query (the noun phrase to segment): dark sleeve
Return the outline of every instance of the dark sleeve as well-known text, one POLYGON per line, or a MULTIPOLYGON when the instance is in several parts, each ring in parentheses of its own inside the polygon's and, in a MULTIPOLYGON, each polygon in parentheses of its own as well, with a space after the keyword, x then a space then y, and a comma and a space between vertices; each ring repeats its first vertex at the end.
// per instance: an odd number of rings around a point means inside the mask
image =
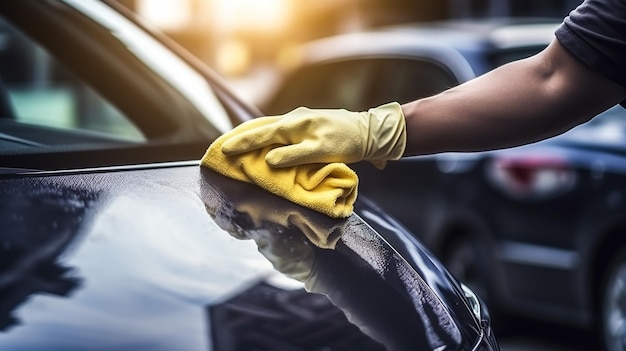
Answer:
POLYGON ((586 0, 569 14, 557 29, 555 34, 560 43, 577 59, 590 68, 626 88, 626 0, 586 0))

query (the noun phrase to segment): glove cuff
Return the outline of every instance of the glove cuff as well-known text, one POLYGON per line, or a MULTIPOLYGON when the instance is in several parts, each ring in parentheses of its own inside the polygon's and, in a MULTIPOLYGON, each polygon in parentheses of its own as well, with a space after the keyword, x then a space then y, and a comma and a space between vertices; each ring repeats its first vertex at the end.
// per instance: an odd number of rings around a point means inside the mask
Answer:
MULTIPOLYGON (((368 135, 364 157, 365 160, 374 161, 383 161, 400 159, 404 154, 406 147, 406 126, 405 117, 402 111, 400 103, 393 102, 369 109, 367 113, 369 118, 368 135)), ((373 162, 375 165, 381 162, 373 162)))

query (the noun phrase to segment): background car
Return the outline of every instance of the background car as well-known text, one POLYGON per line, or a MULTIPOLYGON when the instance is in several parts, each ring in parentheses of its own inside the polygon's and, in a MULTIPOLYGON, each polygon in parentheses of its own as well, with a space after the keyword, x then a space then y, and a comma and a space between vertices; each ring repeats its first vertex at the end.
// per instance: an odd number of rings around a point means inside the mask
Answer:
MULTIPOLYGON (((355 164, 361 181, 361 192, 373 198, 418 236, 454 274, 486 299, 494 312, 502 317, 495 327, 502 327, 507 316, 523 316, 598 331, 606 339, 607 349, 622 350, 626 337, 625 310, 621 303, 626 295, 623 285, 624 249, 624 171, 626 143, 623 108, 616 106, 588 123, 558 137, 528 146, 483 153, 450 153, 408 158, 389 163, 385 170, 379 171, 367 164, 355 164)), ((302 62, 282 78, 277 88, 261 106, 264 112, 271 115, 284 113, 298 106, 317 108, 345 108, 358 111, 391 101, 406 102, 434 94, 516 59, 520 59, 540 51, 550 42, 560 21, 535 19, 497 19, 493 20, 457 21, 401 26, 322 39, 301 48, 302 62)))
POLYGON ((114 2, 91 0, 24 0, 0 3, 2 34, 3 118, 0 128, 0 331, 0 350, 83 350, 87 349, 142 350, 402 350, 413 349, 498 350, 486 307, 471 290, 457 281, 412 235, 367 198, 359 197, 354 215, 338 220, 303 208, 249 184, 229 179, 199 166, 198 159, 221 132, 259 113, 239 101, 210 71, 139 24, 114 2))

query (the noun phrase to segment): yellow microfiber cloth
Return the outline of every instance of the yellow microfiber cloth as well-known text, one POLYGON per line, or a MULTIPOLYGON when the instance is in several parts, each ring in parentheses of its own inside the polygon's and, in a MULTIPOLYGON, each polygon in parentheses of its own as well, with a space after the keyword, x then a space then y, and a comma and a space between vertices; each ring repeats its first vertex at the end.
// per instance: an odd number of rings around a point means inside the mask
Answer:
MULTIPOLYGON (((232 134, 226 133, 212 143, 205 153, 201 160, 201 165, 212 169, 228 177, 242 181, 255 184, 272 193, 298 204, 335 218, 341 218, 348 217, 353 211, 353 205, 357 197, 358 179, 356 173, 345 164, 341 163, 317 164, 308 164, 284 168, 272 168, 265 162, 265 156, 270 150, 281 145, 270 146, 234 156, 227 156, 221 150, 221 145, 232 134)), ((237 133, 246 131, 245 124, 237 127, 237 133)))

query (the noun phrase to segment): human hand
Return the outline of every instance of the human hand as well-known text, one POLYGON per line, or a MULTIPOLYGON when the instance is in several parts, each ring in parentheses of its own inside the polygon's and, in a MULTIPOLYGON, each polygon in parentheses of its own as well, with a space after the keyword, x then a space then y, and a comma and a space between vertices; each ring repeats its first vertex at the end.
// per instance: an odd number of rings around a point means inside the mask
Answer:
POLYGON ((280 145, 267 153, 266 162, 273 167, 289 167, 311 163, 329 163, 336 162, 349 163, 368 160, 381 169, 388 160, 398 159, 403 155, 406 143, 406 128, 403 114, 399 104, 394 102, 361 112, 354 112, 341 109, 312 109, 300 107, 284 115, 258 118, 244 123, 227 133, 227 137, 222 146, 222 151, 227 155, 236 155, 276 144, 280 145))

